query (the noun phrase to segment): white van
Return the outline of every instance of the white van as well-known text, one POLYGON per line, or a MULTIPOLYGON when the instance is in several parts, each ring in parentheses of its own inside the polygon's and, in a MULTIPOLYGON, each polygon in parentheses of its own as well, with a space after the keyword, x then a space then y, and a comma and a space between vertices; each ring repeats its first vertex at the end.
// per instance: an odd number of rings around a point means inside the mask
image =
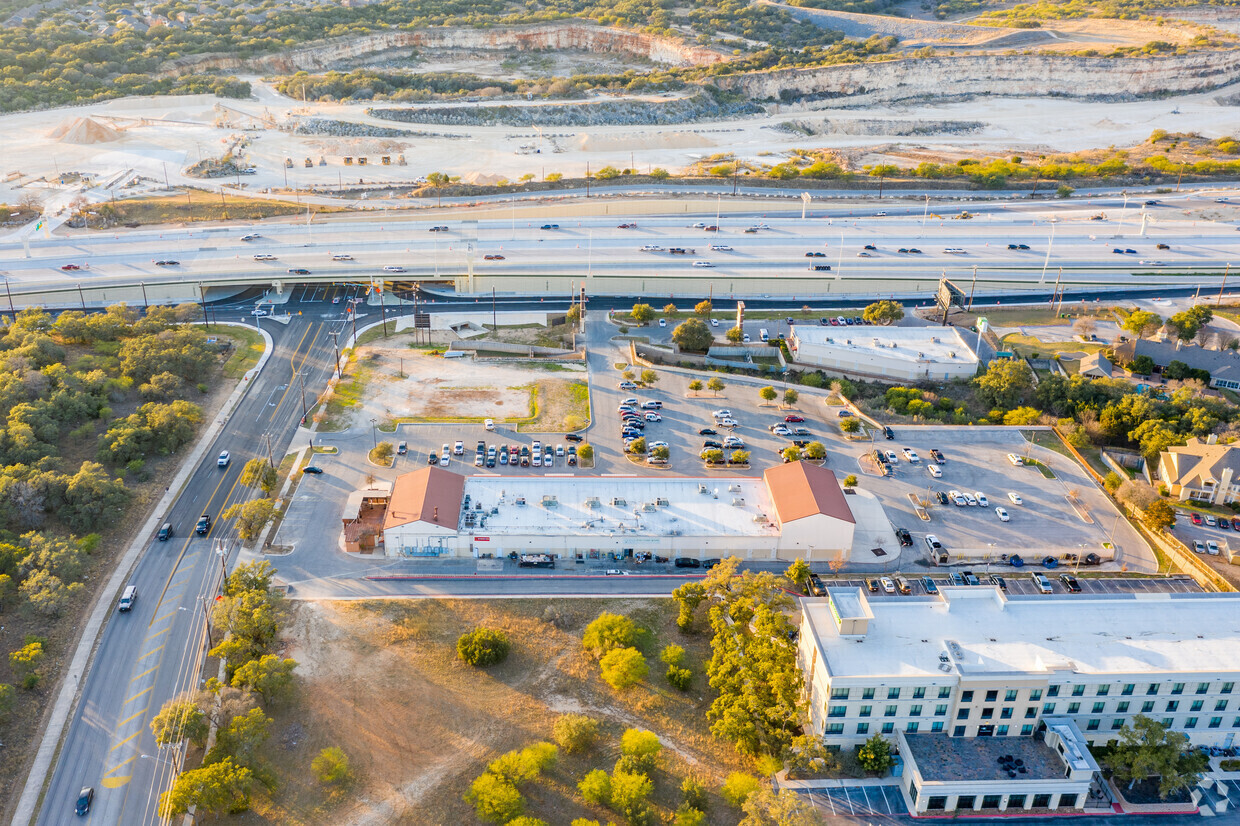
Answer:
POLYGON ((118 612, 127 612, 131 610, 136 600, 136 586, 128 585, 124 590, 118 605, 118 612))
POLYGON ((764 328, 760 330, 759 336, 761 341, 765 342, 769 342, 769 335, 768 330, 764 328))
POLYGON ((1022 466, 1024 463, 1022 457, 1016 454, 1012 453, 1008 453, 1007 458, 1010 463, 1015 466, 1022 466))
POLYGON ((1050 582, 1042 573, 1031 573, 1031 578, 1034 582, 1037 589, 1041 594, 1053 594, 1053 589, 1050 582))
POLYGON ((965 254, 965 250, 962 248, 951 247, 944 249, 944 253, 949 254, 953 254, 960 255, 965 254))

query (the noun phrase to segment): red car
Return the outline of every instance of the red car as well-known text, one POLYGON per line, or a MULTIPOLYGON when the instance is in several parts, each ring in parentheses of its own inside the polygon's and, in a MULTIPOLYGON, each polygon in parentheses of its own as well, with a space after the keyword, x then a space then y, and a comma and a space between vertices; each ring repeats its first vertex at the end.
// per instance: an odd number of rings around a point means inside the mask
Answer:
POLYGON ((74 264, 66 264, 59 267, 64 271, 76 271, 81 269, 80 265, 74 264))
POLYGON ((785 417, 784 421, 790 423, 802 423, 806 420, 802 417, 797 415, 789 415, 785 417))
POLYGON ((1194 512, 1190 514, 1190 518, 1193 524, 1198 525, 1203 524, 1203 519, 1199 514, 1194 512))
POLYGON ((484 260, 505 260, 505 256, 497 254, 489 254, 484 256, 484 260))

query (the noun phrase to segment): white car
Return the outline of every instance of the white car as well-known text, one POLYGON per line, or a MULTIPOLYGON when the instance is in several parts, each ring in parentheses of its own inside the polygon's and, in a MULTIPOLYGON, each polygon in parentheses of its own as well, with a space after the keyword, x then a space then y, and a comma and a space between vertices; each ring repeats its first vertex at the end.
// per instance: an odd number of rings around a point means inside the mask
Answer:
POLYGON ((1010 519, 1009 515, 1005 508, 998 506, 994 509, 1000 521, 1004 522, 1008 522, 1010 519))
POLYGON ((751 342, 751 338, 749 334, 745 333, 744 335, 743 333, 743 340, 742 338, 743 343, 749 343, 751 342))
POLYGON ((228 466, 230 462, 230 455, 229 451, 225 450, 219 454, 217 461, 217 466, 222 468, 228 466))
POLYGON ((739 426, 739 422, 730 418, 724 418, 717 422, 718 426, 725 428, 735 428, 739 426))
POLYGON ((887 459, 889 463, 894 464, 898 463, 898 457, 894 450, 886 450, 885 453, 887 459))
POLYGON ((772 434, 779 436, 792 436, 792 431, 783 424, 772 426, 772 434))
POLYGON ((382 268, 384 272, 402 273, 405 272, 405 268, 403 266, 395 265, 386 265, 382 268))
POLYGON ((484 424, 485 430, 490 431, 495 431, 495 425, 493 420, 489 418, 484 420, 484 424))
POLYGON ((930 475, 935 478, 942 478, 942 470, 938 465, 934 464, 927 465, 927 469, 930 475))
POLYGON ((445 450, 440 456, 439 460, 439 464, 441 467, 445 467, 449 466, 450 462, 450 458, 449 453, 445 450))
POLYGON ((943 546, 936 536, 928 533, 924 538, 925 543, 928 549, 932 552, 943 550, 943 546))
POLYGON ((976 499, 972 494, 966 492, 962 494, 965 499, 968 506, 977 506, 978 503, 976 499))
POLYGON ((273 254, 265 253, 260 254, 255 254, 253 257, 254 260, 259 261, 274 261, 278 258, 273 254))
POLYGON ((709 248, 713 251, 732 251, 732 247, 728 245, 724 244, 712 244, 709 248))
POLYGON ((269 310, 262 308, 257 308, 251 311, 251 315, 258 317, 263 317, 269 315, 269 310))
POLYGON ((872 257, 870 253, 865 251, 861 251, 857 253, 856 254, 857 257, 872 257))
POLYGON ((880 581, 884 592, 888 594, 894 594, 896 590, 893 580, 887 577, 882 577, 880 581))
POLYGON ((531 452, 531 465, 534 467, 542 467, 542 455, 541 451, 535 450, 531 452))
POLYGON ((1209 540, 1206 544, 1208 555, 1220 555, 1220 548, 1217 542, 1213 540, 1209 540))
POLYGON ((884 211, 879 211, 874 214, 875 217, 886 217, 887 215, 888 214, 884 211))
POLYGON ((1205 546, 1201 540, 1193 540, 1194 547, 1194 551, 1199 554, 1204 553, 1205 551, 1205 546))
POLYGON ((982 507, 989 507, 988 500, 986 496, 981 492, 979 491, 974 494, 978 503, 982 507))
POLYGON ((733 414, 731 410, 725 409, 721 409, 713 412, 712 415, 716 420, 726 418, 732 418, 733 414))
POLYGON ((913 463, 918 463, 920 460, 918 454, 913 450, 909 448, 903 448, 902 452, 908 462, 913 463))
POLYGON ((354 260, 352 256, 348 254, 333 254, 331 260, 336 261, 350 261, 354 260))
POLYGON ((462 440, 457 440, 454 444, 452 451, 453 455, 464 455, 464 444, 462 440))
POLYGON ((246 241, 251 241, 256 240, 262 237, 259 233, 251 233, 242 236, 239 240, 246 241))
POLYGON ((701 260, 692 262, 692 267, 705 268, 713 268, 714 264, 712 262, 701 260))
POLYGON ((719 323, 718 319, 712 318, 710 321, 711 326, 714 327, 718 327, 719 323))
POLYGON ((648 443, 648 448, 651 449, 662 447, 666 448, 669 447, 668 443, 665 441, 654 441, 648 443))
POLYGON ((661 422, 661 417, 659 414, 651 412, 647 412, 644 417, 646 421, 651 422, 661 422))
POLYGON ((642 251, 661 251, 663 250, 662 246, 649 244, 650 245, 644 245, 639 249, 642 251))
POLYGON ((639 403, 638 399, 629 397, 631 398, 626 398, 621 401, 620 406, 627 407, 636 408, 639 403))
POLYGON ((1010 492, 1006 495, 1011 503, 1017 505, 1022 505, 1023 501, 1022 497, 1018 493, 1010 492))
POLYGON ((659 318, 659 327, 664 328, 668 325, 666 319, 661 318, 660 320, 659 318))

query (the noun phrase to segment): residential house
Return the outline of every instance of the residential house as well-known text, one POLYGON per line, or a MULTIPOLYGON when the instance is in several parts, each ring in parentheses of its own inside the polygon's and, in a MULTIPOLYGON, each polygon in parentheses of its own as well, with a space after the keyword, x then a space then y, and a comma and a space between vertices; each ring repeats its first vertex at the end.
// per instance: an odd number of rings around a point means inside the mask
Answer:
POLYGON ((1213 350, 1194 345, 1188 345, 1178 342, 1140 339, 1121 343, 1115 349, 1115 362, 1122 364, 1129 364, 1138 356, 1149 356, 1160 372, 1173 361, 1180 361, 1190 368, 1204 370, 1210 374, 1209 386, 1235 390, 1240 388, 1240 352, 1233 350, 1213 350))
POLYGON ((1206 442, 1196 437, 1189 439, 1186 445, 1173 447, 1161 453, 1158 471, 1159 478, 1180 501, 1197 500, 1222 505, 1240 500, 1240 447, 1218 444, 1212 435, 1206 442))

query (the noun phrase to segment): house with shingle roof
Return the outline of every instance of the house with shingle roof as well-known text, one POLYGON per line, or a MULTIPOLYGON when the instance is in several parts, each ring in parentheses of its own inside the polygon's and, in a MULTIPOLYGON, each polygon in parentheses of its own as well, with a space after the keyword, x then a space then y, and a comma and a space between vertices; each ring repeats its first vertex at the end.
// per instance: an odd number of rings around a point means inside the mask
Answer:
POLYGON ((1212 436, 1204 441, 1195 437, 1189 439, 1186 445, 1172 447, 1160 453, 1158 473, 1159 479, 1168 486, 1172 494, 1182 501, 1197 500, 1223 505, 1240 500, 1240 448, 1233 445, 1217 444, 1216 437, 1212 436))

